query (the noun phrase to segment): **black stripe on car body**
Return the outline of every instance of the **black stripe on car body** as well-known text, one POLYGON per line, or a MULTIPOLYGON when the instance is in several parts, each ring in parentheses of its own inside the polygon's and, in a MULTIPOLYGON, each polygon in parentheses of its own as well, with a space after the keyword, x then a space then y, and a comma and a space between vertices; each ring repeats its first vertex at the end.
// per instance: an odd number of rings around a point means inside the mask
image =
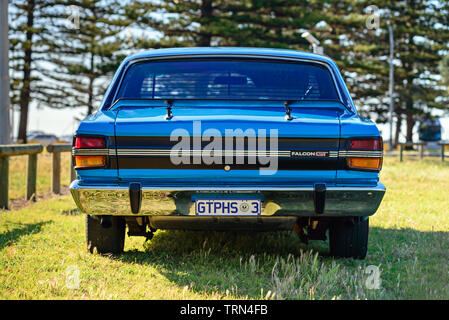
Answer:
MULTIPOLYGON (((292 138, 278 137, 278 150, 293 150, 297 149, 330 151, 328 150, 338 150, 339 144, 339 138, 292 138)), ((123 148, 145 148, 166 149, 170 149, 179 142, 177 141, 171 141, 169 136, 160 137, 148 136, 150 137, 136 136, 116 136, 116 145, 118 149, 123 148)), ((244 140, 245 149, 247 149, 249 139, 258 139, 256 138, 249 138, 245 137, 244 140)), ((228 138, 224 137, 222 140, 223 149, 226 143, 226 139, 232 139, 236 140, 236 137, 228 138)), ((202 148, 209 144, 211 141, 202 141, 201 146, 202 148)), ((266 144, 268 148, 270 144, 270 140, 268 136, 266 144)), ((190 137, 190 144, 193 145, 193 137, 190 137)), ((233 144, 235 146, 235 140, 233 144)))
MULTIPOLYGON (((169 156, 120 156, 119 163, 119 169, 223 169, 225 165, 229 165, 232 170, 258 170, 262 167, 266 167, 260 163, 250 164, 248 162, 248 158, 244 158, 244 164, 236 164, 235 157, 233 163, 226 163, 223 158, 222 164, 218 164, 214 163, 210 164, 206 164, 202 162, 195 165, 190 157, 190 164, 179 164, 177 165, 172 162, 169 156)), ((315 158, 278 158, 278 170, 336 170, 336 159, 328 158, 319 159, 315 158)))

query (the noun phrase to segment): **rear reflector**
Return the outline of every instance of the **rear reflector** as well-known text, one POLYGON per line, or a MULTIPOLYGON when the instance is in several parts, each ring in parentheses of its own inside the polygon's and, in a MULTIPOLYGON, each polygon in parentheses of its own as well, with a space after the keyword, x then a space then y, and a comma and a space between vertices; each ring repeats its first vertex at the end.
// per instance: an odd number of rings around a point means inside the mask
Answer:
POLYGON ((104 138, 100 137, 80 136, 77 136, 75 139, 75 149, 86 148, 104 148, 106 147, 106 143, 104 138))
POLYGON ((80 168, 99 167, 104 167, 106 162, 105 156, 75 156, 75 164, 76 168, 80 168))
POLYGON ((379 170, 381 169, 382 162, 382 158, 348 158, 348 166, 351 168, 358 169, 379 170))

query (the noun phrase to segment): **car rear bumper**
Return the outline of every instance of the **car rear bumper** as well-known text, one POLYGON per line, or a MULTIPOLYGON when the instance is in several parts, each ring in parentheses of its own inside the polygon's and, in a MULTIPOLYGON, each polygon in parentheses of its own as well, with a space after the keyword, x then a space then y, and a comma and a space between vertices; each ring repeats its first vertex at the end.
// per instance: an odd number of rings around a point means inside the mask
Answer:
POLYGON ((385 186, 380 182, 375 186, 334 186, 316 185, 312 187, 271 187, 267 186, 241 187, 154 187, 137 184, 127 185, 86 185, 75 179, 71 184, 70 189, 75 202, 81 212, 92 215, 142 216, 195 216, 194 196, 199 195, 236 193, 243 198, 247 195, 258 196, 262 199, 262 216, 285 217, 327 217, 350 216, 370 216, 376 212, 381 202, 385 192, 385 186))

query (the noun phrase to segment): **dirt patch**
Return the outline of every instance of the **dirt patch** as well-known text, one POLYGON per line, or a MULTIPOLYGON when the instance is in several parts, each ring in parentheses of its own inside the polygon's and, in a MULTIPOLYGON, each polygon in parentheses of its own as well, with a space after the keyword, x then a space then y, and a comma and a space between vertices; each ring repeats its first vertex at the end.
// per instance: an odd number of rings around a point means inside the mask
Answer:
MULTIPOLYGON (((18 210, 28 206, 34 203, 35 203, 34 201, 30 200, 26 200, 23 198, 19 198, 15 199, 10 199, 9 202, 9 210, 18 210)), ((69 187, 61 187, 61 193, 57 195, 50 192, 45 193, 41 194, 37 194, 36 198, 36 202, 44 200, 49 199, 54 197, 63 196, 69 195, 70 193, 69 187)))

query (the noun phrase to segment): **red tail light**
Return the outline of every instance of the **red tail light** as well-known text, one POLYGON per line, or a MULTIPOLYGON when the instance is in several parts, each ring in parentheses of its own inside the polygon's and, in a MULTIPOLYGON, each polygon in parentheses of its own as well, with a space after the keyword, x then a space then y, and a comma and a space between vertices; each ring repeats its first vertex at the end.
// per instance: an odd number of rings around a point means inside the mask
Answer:
POLYGON ((106 163, 106 156, 99 154, 95 150, 87 151, 83 152, 83 149, 106 149, 106 142, 105 138, 101 137, 83 136, 76 136, 74 146, 75 151, 74 159, 75 167, 76 169, 85 168, 97 168, 104 167, 106 163))
POLYGON ((104 148, 106 147, 106 143, 104 138, 100 137, 80 136, 77 136, 75 139, 75 149, 88 148, 104 148))
POLYGON ((383 158, 383 142, 382 138, 365 138, 361 139, 354 139, 350 140, 347 153, 347 164, 349 168, 354 169, 371 170, 375 170, 380 171, 382 166, 383 158))
POLYGON ((383 145, 382 138, 377 138, 373 139, 355 139, 350 141, 349 150, 355 150, 374 151, 382 151, 383 149, 383 145))

